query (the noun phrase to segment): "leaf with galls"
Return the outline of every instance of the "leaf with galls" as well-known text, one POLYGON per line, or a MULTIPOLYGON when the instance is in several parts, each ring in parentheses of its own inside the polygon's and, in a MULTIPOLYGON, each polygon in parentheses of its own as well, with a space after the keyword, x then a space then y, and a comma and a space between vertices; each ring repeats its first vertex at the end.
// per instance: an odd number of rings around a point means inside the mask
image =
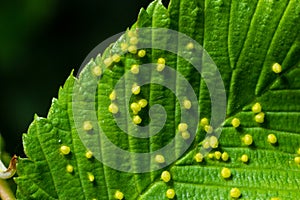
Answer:
MULTIPOLYGON (((137 23, 103 53, 90 61, 82 75, 88 77, 88 81, 98 78, 96 94, 91 97, 95 103, 91 109, 96 109, 97 120, 83 118, 89 109, 81 112, 82 123, 75 125, 72 101, 75 83, 85 84, 71 74, 64 86, 59 91, 58 99, 54 99, 47 118, 35 117, 23 139, 24 150, 28 158, 19 159, 17 167, 18 177, 14 179, 18 185, 17 192, 18 199, 137 199, 141 200, 164 199, 298 199, 300 187, 300 131, 299 127, 300 115, 300 56, 300 0, 265 1, 253 0, 230 1, 222 0, 172 0, 167 9, 160 0, 156 0, 146 9, 141 9, 137 23), (169 41, 154 32, 150 34, 151 39, 167 47, 174 46, 185 55, 190 55, 197 50, 197 43, 201 44, 211 57, 217 66, 225 88, 227 97, 227 111, 225 121, 218 125, 213 125, 211 97, 208 89, 209 83, 219 84, 215 80, 203 79, 209 75, 203 68, 202 74, 181 57, 159 49, 139 49, 139 44, 144 41, 140 36, 138 30, 144 27, 164 28, 178 31, 191 37, 195 41, 169 41), (131 173, 115 170, 99 161, 97 152, 84 146, 77 133, 82 129, 88 139, 97 133, 97 125, 101 126, 107 137, 112 143, 126 151, 143 153, 155 152, 153 156, 148 157, 152 165, 165 167, 160 170, 143 173, 131 173), (186 88, 179 83, 177 77, 173 77, 176 90, 183 94, 184 99, 177 99, 169 89, 156 84, 140 85, 138 76, 143 73, 143 64, 153 63, 156 76, 148 74, 150 80, 170 80, 168 68, 176 70, 188 81, 195 92, 199 104, 200 118, 194 121, 179 118, 181 113, 193 110, 195 105, 191 97, 186 92, 186 88), (149 138, 144 135, 138 138, 130 134, 139 126, 144 127, 156 120, 151 118, 150 108, 158 103, 165 109, 167 116, 165 125, 157 134, 150 126, 149 133, 154 134, 149 138), (156 152, 155 151, 170 143, 176 135, 185 143, 192 141, 191 146, 179 159, 166 166, 173 152, 156 152), (125 73, 125 81, 131 81, 128 90, 113 88, 125 73), (126 119, 122 130, 117 126, 115 118, 120 116, 126 119), (196 132, 192 132, 192 124, 198 124, 196 132), (125 99, 129 99, 128 109, 124 107, 125 99), (207 153, 199 150, 203 148, 212 152, 207 153), (216 134, 222 128, 220 137, 216 134), (125 110, 129 113, 126 117, 125 110)), ((108 149, 109 161, 116 162, 122 159, 121 155, 108 149)), ((140 159, 130 163, 120 163, 123 168, 133 169, 144 160, 140 159)), ((99 148, 105 149, 107 142, 99 140, 99 148)), ((191 58, 192 61, 201 58, 200 54, 191 58)), ((88 90, 83 98, 89 98, 88 90)), ((180 144, 175 143, 176 148, 180 149, 180 144)))

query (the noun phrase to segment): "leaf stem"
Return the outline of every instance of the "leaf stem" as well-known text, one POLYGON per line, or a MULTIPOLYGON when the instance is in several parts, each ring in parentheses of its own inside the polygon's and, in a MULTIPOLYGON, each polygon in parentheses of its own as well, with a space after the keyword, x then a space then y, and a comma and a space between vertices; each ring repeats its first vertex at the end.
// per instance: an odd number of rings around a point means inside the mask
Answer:
POLYGON ((7 180, 0 179, 0 198, 3 200, 12 200, 16 199, 11 189, 6 181, 7 180))

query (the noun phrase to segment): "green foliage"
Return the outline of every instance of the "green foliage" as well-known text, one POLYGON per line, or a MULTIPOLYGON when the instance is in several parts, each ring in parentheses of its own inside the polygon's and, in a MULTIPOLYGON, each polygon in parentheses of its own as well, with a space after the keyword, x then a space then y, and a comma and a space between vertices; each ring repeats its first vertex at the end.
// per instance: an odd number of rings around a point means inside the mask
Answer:
MULTIPOLYGON (((72 105, 72 95, 75 82, 79 81, 70 75, 63 88, 60 89, 58 99, 54 99, 46 119, 36 116, 27 133, 23 137, 24 150, 28 158, 20 159, 18 164, 17 195, 18 199, 114 199, 116 191, 121 191, 126 199, 167 199, 166 192, 169 188, 174 188, 177 199, 228 199, 232 188, 239 188, 242 199, 270 199, 275 196, 284 199, 297 199, 299 194, 300 165, 294 161, 300 146, 300 130, 297 124, 300 120, 300 87, 299 83, 300 67, 300 25, 300 0, 283 1, 267 0, 255 1, 251 0, 232 1, 172 0, 167 10, 160 1, 155 1, 145 10, 141 10, 138 20, 134 27, 156 27, 173 29, 190 36, 202 45, 217 65, 223 79, 227 95, 227 115, 219 141, 219 146, 208 155, 199 164, 194 158, 205 135, 204 127, 199 125, 196 138, 188 152, 176 162, 164 169, 170 171, 171 179, 167 184, 159 178, 163 170, 140 174, 120 172, 105 166, 94 158, 88 159, 85 154, 88 151, 82 143, 75 127, 72 105), (250 109, 258 101, 262 107, 262 111, 265 115, 263 124, 255 121, 256 114, 250 109), (222 178, 221 172, 224 167, 229 168, 232 173, 229 179, 222 178), (216 152, 226 152, 230 155, 227 161, 219 159, 216 152), (273 63, 280 63, 283 71, 277 74, 272 69, 273 63), (253 143, 247 146, 243 140, 246 134, 252 135, 253 143), (242 124, 235 129, 231 123, 233 118, 238 118, 242 124), (273 145, 268 140, 269 134, 274 134, 278 140, 273 145), (61 146, 70 146, 70 153, 60 150, 61 146), (241 162, 243 153, 249 156, 248 162, 241 162), (72 170, 66 166, 74 166, 72 170)), ((166 58, 167 64, 183 74, 191 84, 198 97, 202 117, 210 118, 210 96, 204 80, 193 67, 178 57, 160 50, 147 50, 146 56, 142 58, 130 53, 123 55, 120 62, 114 62, 104 73, 98 84, 96 108, 99 119, 99 124, 113 143, 131 152, 145 152, 156 150, 167 144, 175 136, 180 119, 178 102, 168 89, 154 84, 142 87, 140 96, 131 98, 131 102, 144 98, 148 100, 149 106, 140 114, 143 126, 149 122, 147 111, 151 105, 158 104, 163 105, 168 115, 164 128, 156 135, 148 139, 139 139, 129 136, 118 128, 111 113, 107 109, 110 104, 109 96, 118 79, 135 64, 154 62, 161 57, 166 58)), ((89 63, 88 69, 92 69, 96 66, 106 69, 107 60, 118 44, 108 48, 102 57, 99 56, 89 63)), ((124 90, 124 94, 117 94, 120 102, 131 96, 124 90)), ((118 160, 118 155, 111 154, 111 160, 118 160)), ((82 77, 89 74, 90 70, 84 70, 82 77)), ((160 39, 159 35, 152 35, 153 40, 160 39)), ((171 44, 167 41, 160 41, 166 46, 171 44)), ((125 41, 131 37, 126 32, 125 41)), ((100 140, 100 147, 105 146, 100 140)))

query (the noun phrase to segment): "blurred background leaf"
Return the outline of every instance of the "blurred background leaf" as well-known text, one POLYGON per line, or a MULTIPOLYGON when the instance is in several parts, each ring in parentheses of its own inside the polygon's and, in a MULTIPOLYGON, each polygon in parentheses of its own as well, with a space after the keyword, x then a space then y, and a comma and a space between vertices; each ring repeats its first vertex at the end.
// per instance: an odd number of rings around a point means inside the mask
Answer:
POLYGON ((116 1, 94 0, 83 1, 75 0, 66 0, 62 1, 56 0, 30 0, 14 1, 0 1, 0 79, 1 83, 0 126, 0 130, 6 144, 6 150, 11 154, 23 155, 21 139, 22 134, 27 131, 28 127, 33 118, 35 112, 40 116, 46 116, 52 97, 57 97, 57 93, 59 86, 63 84, 73 68, 77 72, 86 55, 98 44, 108 37, 125 30, 134 23, 141 7, 146 7, 152 0, 114 0, 116 1))

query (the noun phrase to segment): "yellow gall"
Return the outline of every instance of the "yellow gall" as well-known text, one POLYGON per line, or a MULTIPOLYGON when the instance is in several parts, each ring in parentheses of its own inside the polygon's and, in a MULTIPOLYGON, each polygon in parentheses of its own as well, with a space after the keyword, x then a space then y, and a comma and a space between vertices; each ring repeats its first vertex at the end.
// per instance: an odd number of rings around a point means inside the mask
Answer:
POLYGON ((271 200, 280 200, 280 198, 276 197, 272 197, 271 200))
POLYGON ((210 159, 213 159, 214 158, 214 154, 212 153, 210 153, 206 156, 210 159))
POLYGON ((190 137, 190 133, 187 131, 183 131, 181 134, 183 139, 186 140, 188 140, 190 137))
POLYGON ((204 157, 201 153, 197 153, 194 157, 195 161, 199 163, 200 162, 202 162, 204 157))
POLYGON ((93 153, 91 151, 87 151, 85 154, 85 156, 87 159, 91 159, 93 157, 93 153))
POLYGON ((113 61, 111 57, 107 57, 109 58, 104 59, 104 61, 103 61, 105 66, 107 67, 111 66, 111 65, 113 61))
POLYGON ((239 127, 240 125, 240 120, 237 118, 233 118, 231 122, 232 126, 235 128, 239 127))
POLYGON ((136 95, 140 93, 140 86, 135 83, 135 85, 134 83, 131 90, 134 95, 136 95))
POLYGON ((157 61, 157 69, 156 67, 157 71, 159 71, 160 72, 164 70, 165 66, 165 62, 166 62, 164 58, 159 58, 157 61))
POLYGON ((173 199, 175 196, 175 190, 173 189, 168 189, 166 192, 166 197, 169 199, 173 199))
POLYGON ((244 154, 241 156, 241 160, 243 163, 247 163, 249 160, 249 159, 248 155, 244 154))
POLYGON ((239 189, 237 188, 232 188, 230 191, 230 197, 235 198, 239 198, 241 195, 241 193, 239 189))
POLYGON ((264 121, 265 114, 262 112, 258 113, 255 117, 255 121, 258 123, 263 123, 264 121))
POLYGON ((164 70, 165 66, 165 64, 158 64, 156 68, 157 71, 160 72, 164 70))
POLYGON ((138 101, 138 105, 139 104, 141 108, 145 108, 146 107, 148 103, 146 99, 141 99, 138 101))
POLYGON ((115 192, 114 198, 115 196, 115 199, 120 200, 122 200, 124 198, 124 194, 118 190, 115 192))
POLYGON ((208 139, 204 139, 206 140, 203 140, 202 145, 204 149, 209 149, 210 147, 210 143, 208 139))
POLYGON ((109 96, 109 99, 112 101, 116 99, 116 92, 114 89, 109 96))
POLYGON ((69 164, 66 166, 66 170, 68 173, 72 173, 74 170, 73 166, 69 164))
POLYGON ((184 100, 183 105, 185 109, 190 109, 192 105, 190 100, 186 100, 188 99, 184 100))
POLYGON ((209 134, 213 133, 213 127, 209 125, 205 125, 204 128, 205 132, 207 132, 209 134))
POLYGON ((214 151, 214 155, 215 159, 219 160, 221 158, 222 154, 220 151, 216 151, 215 153, 214 151))
POLYGON ((228 168, 224 167, 221 171, 221 174, 222 178, 226 179, 231 177, 231 170, 228 168))
POLYGON ((243 138, 243 140, 244 144, 248 146, 252 144, 253 142, 253 140, 252 135, 248 134, 246 134, 243 138))
POLYGON ((300 156, 300 147, 297 151, 297 155, 298 153, 300 156))
POLYGON ((165 64, 166 62, 164 58, 159 58, 157 61, 158 64, 165 64))
POLYGON ((200 125, 204 127, 205 126, 209 124, 209 122, 207 118, 202 118, 200 121, 200 125))
POLYGON ((165 163, 165 159, 163 155, 159 154, 155 156, 155 160, 156 162, 161 164, 164 163, 165 163))
POLYGON ((186 131, 188 129, 188 125, 185 123, 179 123, 178 128, 179 131, 182 132, 186 131))
POLYGON ((255 113, 260 113, 262 109, 262 108, 261 104, 257 102, 258 103, 255 103, 252 107, 252 112, 255 113))
POLYGON ((96 76, 101 76, 102 75, 102 71, 100 67, 101 66, 95 66, 93 69, 93 74, 96 76))
POLYGON ((282 72, 282 66, 278 63, 274 63, 276 64, 273 64, 272 68, 273 72, 277 74, 282 72))
POLYGON ((91 122, 89 121, 84 121, 83 126, 83 130, 85 131, 89 131, 93 129, 93 126, 91 122))
POLYGON ((161 179, 165 182, 169 182, 171 178, 171 176, 170 172, 166 171, 163 171, 161 175, 161 179))
POLYGON ((133 53, 131 54, 136 54, 137 52, 137 47, 134 45, 130 45, 128 48, 128 52, 133 53))
POLYGON ((112 57, 113 62, 117 62, 116 63, 120 62, 121 58, 122 57, 118 54, 114 54, 112 57))
POLYGON ((136 124, 136 125, 141 123, 142 121, 142 120, 139 115, 135 115, 133 118, 133 123, 136 124))
POLYGON ((70 147, 69 147, 65 145, 64 145, 60 147, 60 152, 64 155, 68 155, 70 152, 70 147))
POLYGON ((298 156, 294 158, 294 160, 296 164, 300 164, 300 157, 298 156))
POLYGON ((194 44, 191 42, 189 42, 186 46, 187 51, 188 50, 190 50, 194 49, 194 44))
POLYGON ((119 109, 118 107, 115 103, 111 103, 113 104, 110 104, 108 109, 110 113, 111 112, 113 114, 114 114, 118 113, 119 109))
POLYGON ((221 157, 223 161, 226 161, 224 162, 228 161, 229 157, 229 154, 227 152, 223 152, 221 157))
POLYGON ((88 172, 87 174, 88 176, 88 180, 91 182, 93 182, 95 179, 94 175, 92 173, 88 172))
POLYGON ((128 44, 126 43, 121 43, 121 50, 124 52, 126 52, 128 48, 128 44))
POLYGON ((209 139, 209 144, 213 149, 214 147, 214 149, 218 147, 219 143, 218 138, 215 136, 211 136, 209 139))
POLYGON ((131 37, 129 41, 130 44, 135 45, 138 43, 138 38, 136 37, 131 37))
POLYGON ((142 58, 145 57, 146 53, 146 51, 144 50, 139 50, 138 52, 138 56, 142 58))
POLYGON ((267 140, 270 144, 274 144, 277 143, 277 137, 273 134, 269 134, 267 138, 267 140))
POLYGON ((132 65, 130 70, 132 74, 138 74, 139 72, 139 65, 135 64, 133 65, 132 65))
POLYGON ((141 106, 137 103, 135 103, 135 102, 131 104, 130 107, 134 114, 136 114, 141 110, 141 106))

